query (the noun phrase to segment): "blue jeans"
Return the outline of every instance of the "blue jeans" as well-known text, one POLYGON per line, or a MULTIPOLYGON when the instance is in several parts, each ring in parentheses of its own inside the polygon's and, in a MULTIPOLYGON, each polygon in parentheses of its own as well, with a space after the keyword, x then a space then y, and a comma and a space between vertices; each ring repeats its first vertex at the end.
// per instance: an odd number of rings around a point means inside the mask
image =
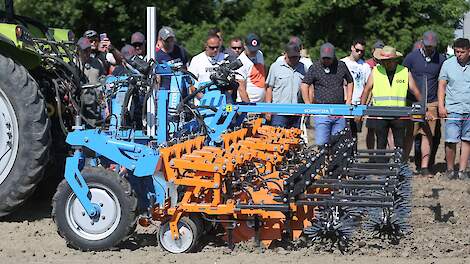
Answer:
POLYGON ((300 128, 300 123, 301 117, 299 116, 279 115, 272 115, 271 120, 271 125, 274 126, 286 128, 290 128, 294 127, 296 128, 300 128))
POLYGON ((342 130, 346 128, 346 118, 326 117, 314 117, 315 135, 315 141, 317 145, 322 145, 327 144, 329 140, 331 135, 334 135, 338 133, 342 130))
MULTIPOLYGON (((466 141, 470 141, 470 120, 446 120, 445 127, 445 141, 449 143, 457 143, 461 141, 461 140, 466 141)), ((448 116, 450 118, 461 118, 466 119, 470 118, 470 114, 449 113, 448 116)))

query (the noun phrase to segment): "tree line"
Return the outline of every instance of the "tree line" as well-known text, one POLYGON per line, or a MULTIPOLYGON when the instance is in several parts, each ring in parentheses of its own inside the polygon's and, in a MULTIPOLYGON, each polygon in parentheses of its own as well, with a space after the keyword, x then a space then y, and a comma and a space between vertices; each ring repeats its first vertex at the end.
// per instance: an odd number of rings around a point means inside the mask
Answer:
POLYGON ((339 58, 349 52, 350 43, 353 38, 360 36, 365 38, 370 48, 377 38, 405 53, 411 50, 413 43, 419 39, 423 32, 431 29, 438 33, 440 40, 439 50, 443 52, 445 48, 454 38, 454 30, 463 16, 470 8, 469 2, 462 0, 384 0, 380 1, 340 0, 214 0, 207 1, 187 0, 170 1, 156 0, 127 1, 123 0, 45 0, 39 1, 15 0, 15 10, 18 14, 32 17, 49 26, 73 29, 77 36, 90 29, 108 33, 115 45, 119 47, 129 41, 131 33, 137 31, 146 32, 146 6, 157 6, 157 26, 168 25, 175 29, 178 40, 193 56, 201 51, 208 29, 219 26, 223 31, 226 46, 229 38, 237 36, 243 37, 250 32, 255 32, 261 37, 263 50, 268 64, 274 60, 282 51, 284 45, 292 34, 300 37, 312 58, 317 58, 320 45, 327 40, 337 46, 339 58))

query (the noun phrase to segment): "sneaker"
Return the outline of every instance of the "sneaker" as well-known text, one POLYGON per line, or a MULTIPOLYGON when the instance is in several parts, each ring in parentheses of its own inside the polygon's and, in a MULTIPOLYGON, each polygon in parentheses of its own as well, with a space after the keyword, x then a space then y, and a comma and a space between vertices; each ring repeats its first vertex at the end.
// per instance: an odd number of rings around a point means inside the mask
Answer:
POLYGON ((458 179, 463 180, 469 179, 469 177, 468 172, 464 171, 459 171, 458 174, 458 179))
POLYGON ((455 172, 452 170, 447 170, 445 173, 446 178, 451 180, 456 178, 455 172))
POLYGON ((421 176, 426 177, 432 177, 433 175, 429 169, 427 168, 421 168, 420 171, 421 176))

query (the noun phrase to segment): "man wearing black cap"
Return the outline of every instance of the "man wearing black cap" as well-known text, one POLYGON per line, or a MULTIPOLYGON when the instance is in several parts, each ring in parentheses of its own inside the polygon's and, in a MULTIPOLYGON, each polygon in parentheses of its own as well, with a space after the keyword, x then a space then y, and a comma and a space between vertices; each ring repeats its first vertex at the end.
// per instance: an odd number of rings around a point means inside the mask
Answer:
MULTIPOLYGON (((284 49, 284 59, 281 61, 277 61, 271 65, 268 76, 266 81, 267 85, 266 102, 271 103, 295 104, 298 103, 298 94, 305 72, 304 66, 300 61, 300 46, 289 42, 284 49)), ((294 127, 299 128, 300 126, 300 116, 274 115, 266 114, 266 118, 269 122, 270 116, 271 118, 271 125, 288 128, 294 127)))
POLYGON ((110 65, 106 58, 106 53, 102 52, 98 49, 100 42, 99 36, 95 30, 88 30, 84 33, 83 37, 87 38, 90 41, 91 45, 91 51, 90 56, 94 58, 97 58, 99 63, 100 63, 106 74, 107 73, 109 72, 110 65))
POLYGON ((237 101, 242 102, 264 102, 266 93, 265 80, 266 75, 264 65, 264 58, 262 52, 260 51, 261 43, 260 39, 255 33, 250 33, 247 37, 245 43, 245 51, 238 57, 244 65, 237 70, 237 80, 239 84, 237 101))
MULTIPOLYGON (((353 89, 353 78, 345 63, 336 59, 335 50, 334 46, 330 43, 325 43, 320 48, 320 60, 316 61, 309 69, 304 78, 301 86, 301 90, 303 99, 306 104, 314 103, 319 104, 351 104, 353 89), (346 95, 344 93, 344 84, 345 80, 347 84, 346 95)), ((329 141, 330 136, 338 133, 346 127, 346 122, 344 118, 314 117, 315 131, 315 140, 317 145, 323 145, 329 141)))
POLYGON ((77 42, 78 49, 79 53, 79 65, 87 79, 83 82, 91 84, 95 84, 99 82, 99 77, 104 75, 105 71, 98 59, 90 56, 92 52, 92 44, 88 38, 82 36, 77 42))
MULTIPOLYGON (((82 80, 83 83, 88 84, 98 84, 100 77, 105 74, 104 70, 101 64, 98 59, 90 56, 92 49, 92 44, 87 37, 81 37, 77 42, 78 51, 79 57, 78 65, 83 72, 87 80, 82 80)), ((87 89, 80 89, 80 113, 87 118, 93 123, 100 118, 100 114, 98 100, 98 92, 94 89, 91 88, 87 89)))
MULTIPOLYGON (((441 67, 445 60, 445 57, 437 52, 437 34, 431 31, 428 31, 423 34, 422 47, 414 50, 405 57, 403 65, 409 69, 418 87, 423 95, 427 94, 427 115, 430 119, 423 123, 415 123, 413 134, 409 133, 409 140, 418 134, 422 135, 421 142, 421 174, 424 176, 431 176, 430 165, 431 153, 433 138, 436 131, 438 112, 438 100, 437 96, 438 84, 438 78, 441 67)), ((407 151, 411 149, 411 141, 405 145, 409 145, 407 151)))
MULTIPOLYGON (((291 36, 289 39, 289 43, 292 44, 299 46, 301 52, 300 53, 300 62, 303 63, 305 70, 305 72, 307 72, 309 68, 313 63, 311 59, 308 56, 307 51, 304 47, 300 38, 296 36, 291 36)), ((278 61, 283 61, 284 59, 284 54, 283 54, 276 59, 276 63, 278 61)))

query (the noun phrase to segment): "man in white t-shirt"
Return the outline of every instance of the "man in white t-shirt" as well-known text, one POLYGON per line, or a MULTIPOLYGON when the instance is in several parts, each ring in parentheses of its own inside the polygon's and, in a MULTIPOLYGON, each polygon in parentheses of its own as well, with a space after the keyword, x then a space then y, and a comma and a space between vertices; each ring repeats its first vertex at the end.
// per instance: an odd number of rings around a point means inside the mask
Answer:
MULTIPOLYGON (((362 92, 371 72, 370 66, 365 62, 363 58, 365 53, 365 46, 366 44, 364 40, 360 38, 355 38, 352 43, 350 55, 340 60, 345 63, 351 74, 353 78, 354 86, 352 98, 352 104, 360 104, 360 99, 362 92)), ((362 131, 362 122, 357 122, 353 119, 350 119, 350 124, 352 133, 354 137, 357 137, 357 133, 362 131)))
POLYGON ((266 77, 266 72, 264 66, 264 58, 262 52, 259 50, 261 45, 259 37, 253 33, 250 33, 246 39, 244 52, 238 57, 244 65, 237 70, 237 80, 239 84, 237 100, 239 102, 264 102, 265 100, 266 89, 265 85, 266 77))
POLYGON ((214 68, 218 67, 220 62, 224 60, 225 54, 219 51, 221 41, 218 35, 214 34, 209 34, 206 40, 205 46, 205 50, 197 55, 193 57, 188 68, 189 71, 194 74, 197 78, 198 83, 210 81, 210 76, 214 69, 214 68))

